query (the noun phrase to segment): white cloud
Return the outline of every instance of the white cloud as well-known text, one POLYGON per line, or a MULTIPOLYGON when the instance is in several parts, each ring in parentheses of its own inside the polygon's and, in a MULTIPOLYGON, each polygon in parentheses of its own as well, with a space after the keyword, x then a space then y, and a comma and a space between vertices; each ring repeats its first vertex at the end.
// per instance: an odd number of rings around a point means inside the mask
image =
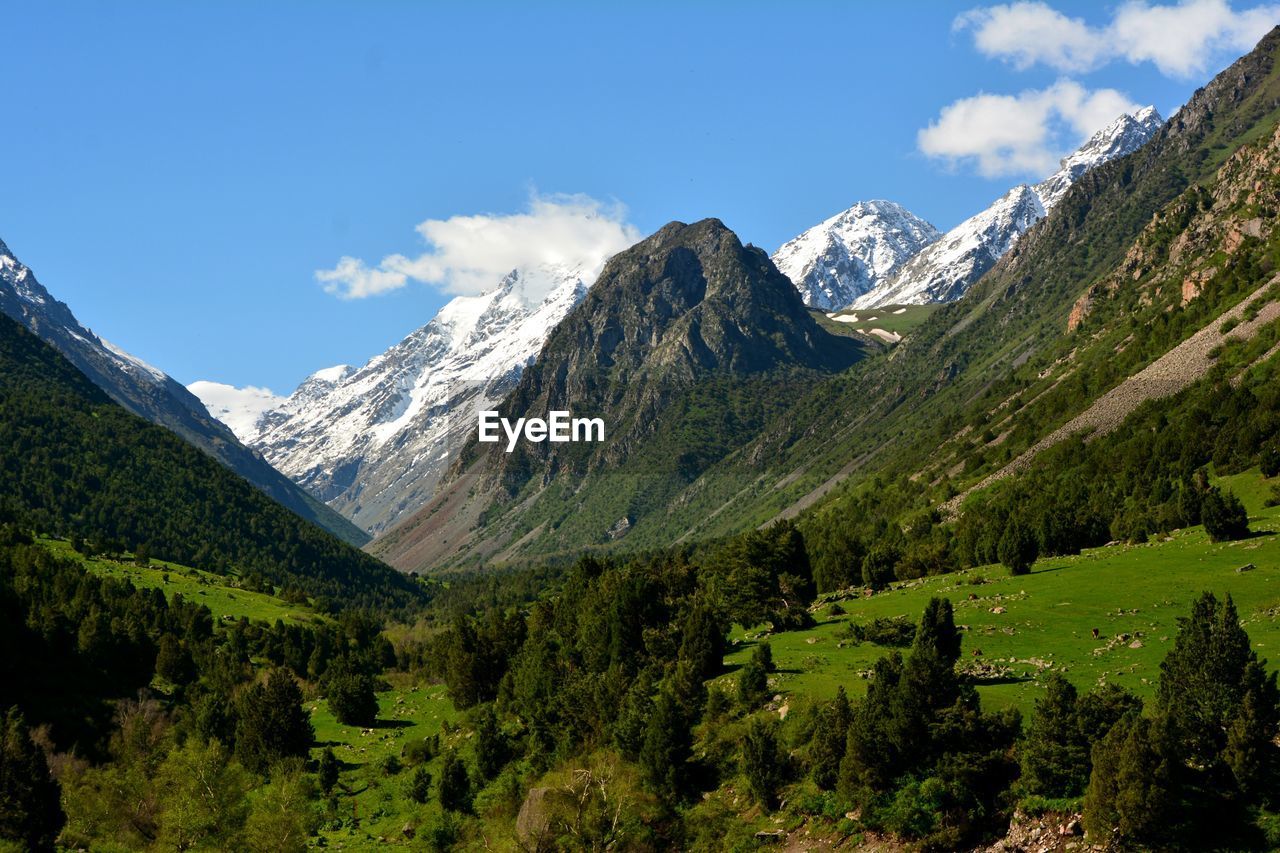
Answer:
POLYGON ((1187 0, 1174 4, 1152 4, 1144 0, 1132 0, 1120 6, 1105 26, 1091 26, 1082 19, 1068 17, 1046 3, 1037 0, 976 8, 957 17, 955 28, 972 30, 977 50, 988 56, 1004 59, 1020 69, 1040 63, 1067 73, 1089 71, 1119 59, 1135 64, 1151 62, 1165 75, 1184 79, 1204 74, 1216 60, 1250 50, 1280 19, 1280 5, 1262 5, 1236 12, 1225 0, 1187 0))
POLYGON ((1043 90, 1027 90, 1016 95, 980 94, 958 100, 944 108, 937 119, 918 133, 918 148, 928 156, 943 160, 954 166, 973 162, 981 174, 990 177, 1012 174, 1048 175, 1056 167, 1061 154, 1123 114, 1139 108, 1124 95, 1113 89, 1088 90, 1075 81, 1063 80, 1043 90))
POLYGON ((357 259, 344 256, 332 270, 317 271, 316 276, 329 292, 348 299, 363 298, 403 287, 410 281, 424 282, 451 294, 477 294, 494 288, 503 276, 514 269, 535 269, 544 265, 579 267, 585 279, 592 279, 610 256, 640 240, 641 233, 625 221, 625 208, 618 204, 608 205, 584 195, 532 196, 527 212, 512 214, 485 214, 424 221, 416 229, 431 249, 412 258, 399 253, 387 256, 374 268, 357 259))
POLYGON ((243 441, 255 434, 254 426, 262 415, 281 406, 286 398, 276 395, 267 388, 251 386, 239 388, 223 383, 200 380, 187 385, 188 390, 203 402, 211 415, 224 423, 243 441))

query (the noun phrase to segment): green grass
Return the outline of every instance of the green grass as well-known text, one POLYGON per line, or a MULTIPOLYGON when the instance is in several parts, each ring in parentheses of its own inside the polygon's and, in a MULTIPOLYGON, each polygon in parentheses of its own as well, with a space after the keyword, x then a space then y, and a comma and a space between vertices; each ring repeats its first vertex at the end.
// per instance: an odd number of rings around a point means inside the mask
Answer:
MULTIPOLYGON (((987 707, 1014 706, 1029 714, 1041 689, 1040 676, 1051 667, 1084 690, 1104 682, 1115 682, 1146 698, 1154 695, 1161 660, 1171 647, 1178 618, 1187 614, 1193 599, 1206 589, 1220 596, 1230 593, 1256 649, 1275 669, 1280 663, 1280 534, 1280 508, 1261 508, 1271 485, 1255 471, 1219 480, 1243 500, 1251 513, 1251 527, 1259 536, 1233 543, 1211 544, 1202 528, 1190 528, 1144 545, 1117 545, 1085 551, 1078 556, 1040 560, 1030 575, 1012 578, 1002 566, 989 566, 960 573, 895 584, 893 589, 868 598, 840 602, 847 614, 831 618, 824 606, 817 615, 820 624, 811 630, 781 633, 768 637, 776 664, 775 691, 822 699, 832 696, 841 684, 852 697, 865 693, 866 681, 859 675, 890 650, 871 644, 854 645, 837 637, 847 621, 899 616, 917 620, 930 597, 948 597, 955 604, 957 624, 964 625, 962 664, 980 661, 1008 668, 1010 676, 999 683, 983 684, 978 688, 987 707), (1238 574, 1237 568, 1252 563, 1256 569, 1238 574)), ((737 642, 725 662, 733 669, 719 680, 727 686, 734 677, 732 670, 746 661, 756 641, 739 627, 732 637, 737 642)))
POLYGON ((426 764, 433 780, 431 800, 423 806, 415 803, 407 792, 415 769, 407 764, 395 775, 386 775, 382 763, 390 756, 401 757, 405 744, 441 734, 441 745, 460 746, 450 740, 465 740, 464 736, 444 734, 445 724, 460 720, 442 685, 393 689, 379 694, 380 711, 377 725, 369 729, 342 725, 334 717, 323 699, 306 703, 317 735, 313 756, 318 758, 324 748, 331 747, 342 766, 339 783, 334 792, 334 806, 319 834, 329 848, 349 850, 373 850, 389 843, 423 850, 422 838, 410 843, 401 832, 406 824, 414 826, 416 836, 441 813, 435 796, 443 760, 438 756, 426 764))
POLYGON ((888 305, 880 308, 864 310, 842 310, 834 313, 838 316, 859 316, 859 322, 842 322, 823 316, 828 322, 824 325, 842 327, 868 333, 874 328, 897 333, 905 336, 918 327, 941 306, 937 305, 888 305), (901 310, 902 314, 894 313, 901 310))
POLYGON ((314 624, 327 618, 304 606, 287 602, 275 596, 238 588, 225 576, 166 561, 152 560, 150 566, 142 567, 126 561, 119 561, 98 557, 87 558, 73 549, 68 541, 41 537, 38 542, 59 557, 77 560, 89 571, 97 575, 128 580, 137 588, 161 588, 167 597, 180 593, 186 600, 206 605, 215 619, 247 617, 251 620, 273 623, 279 619, 289 624, 314 624))

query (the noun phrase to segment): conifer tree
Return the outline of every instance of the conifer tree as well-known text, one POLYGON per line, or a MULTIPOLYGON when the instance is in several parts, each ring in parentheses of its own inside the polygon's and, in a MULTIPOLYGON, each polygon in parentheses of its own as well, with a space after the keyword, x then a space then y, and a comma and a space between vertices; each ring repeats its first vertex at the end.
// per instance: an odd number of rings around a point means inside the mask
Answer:
POLYGON ((3 722, 0 744, 0 838, 19 842, 34 850, 52 850, 56 839, 67 819, 61 807, 59 784, 51 777, 45 756, 32 740, 23 716, 15 706, 10 708, 3 722))
POLYGON ((784 779, 784 759, 780 750, 774 722, 753 718, 748 725, 742 748, 742 769, 753 797, 765 810, 772 810, 776 805, 776 794, 784 779))

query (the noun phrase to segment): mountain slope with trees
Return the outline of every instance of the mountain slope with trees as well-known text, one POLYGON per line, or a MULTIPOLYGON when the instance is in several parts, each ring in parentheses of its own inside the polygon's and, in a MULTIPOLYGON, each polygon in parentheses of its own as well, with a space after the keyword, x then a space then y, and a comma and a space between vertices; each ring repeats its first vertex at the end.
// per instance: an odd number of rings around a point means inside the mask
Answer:
POLYGON ((412 606, 422 598, 416 584, 373 558, 303 520, 182 439, 124 410, 56 351, 7 317, 0 318, 0 469, 0 520, 19 529, 90 539, 99 549, 132 550, 144 545, 153 556, 223 573, 259 574, 275 585, 295 587, 322 600, 322 608, 377 606, 391 610, 412 606))

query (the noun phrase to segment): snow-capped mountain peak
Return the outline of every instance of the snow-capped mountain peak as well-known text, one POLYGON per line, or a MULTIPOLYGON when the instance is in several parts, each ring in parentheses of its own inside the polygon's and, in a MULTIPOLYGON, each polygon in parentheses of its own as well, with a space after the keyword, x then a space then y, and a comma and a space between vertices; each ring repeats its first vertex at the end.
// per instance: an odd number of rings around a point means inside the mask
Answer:
POLYGON ((279 404, 260 413, 246 439, 277 468, 367 530, 377 531, 426 502, 456 449, 475 427, 469 413, 500 400, 541 348, 548 334, 585 296, 584 269, 578 266, 546 264, 510 272, 488 293, 454 297, 426 324, 359 368, 341 365, 315 372, 279 404))
POLYGON ((855 300, 852 307, 863 309, 893 304, 921 304, 957 300, 1014 245, 1017 239, 1058 204, 1079 177, 1099 165, 1132 152, 1152 138, 1164 123, 1158 112, 1150 106, 1129 115, 1123 115, 1091 136, 1080 148, 1061 160, 1059 171, 1033 186, 1020 185, 1011 189, 985 209, 956 226, 899 267, 878 286, 855 300))
POLYGON ((777 267, 795 283, 807 305, 828 310, 842 308, 874 287, 901 264, 939 236, 936 228, 896 203, 883 200, 861 202, 811 228, 782 246, 772 257, 777 267))

